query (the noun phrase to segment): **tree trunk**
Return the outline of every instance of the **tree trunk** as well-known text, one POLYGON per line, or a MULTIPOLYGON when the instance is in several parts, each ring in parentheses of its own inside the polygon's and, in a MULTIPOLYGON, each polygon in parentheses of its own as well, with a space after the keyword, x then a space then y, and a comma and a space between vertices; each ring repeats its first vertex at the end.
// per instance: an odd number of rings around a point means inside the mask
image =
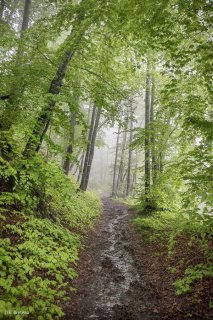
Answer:
POLYGON ((147 67, 146 84, 145 103, 145 194, 146 196, 149 194, 150 190, 150 132, 149 134, 150 126, 150 76, 149 63, 149 59, 147 62, 147 67))
MULTIPOLYGON (((23 152, 23 156, 27 157, 31 154, 39 151, 45 135, 47 131, 52 117, 55 110, 56 102, 53 97, 49 103, 45 106, 37 120, 37 122, 23 152)), ((85 23, 82 32, 78 33, 74 40, 74 44, 70 49, 66 51, 59 65, 55 75, 50 85, 48 92, 53 95, 57 95, 60 93, 61 87, 67 71, 70 61, 71 61, 76 50, 75 46, 77 46, 80 40, 84 34, 87 27, 85 23)), ((75 35, 75 28, 78 27, 79 29, 79 25, 84 19, 84 15, 79 14, 73 26, 71 33, 68 38, 72 43, 75 35)))
MULTIPOLYGON (((119 189, 123 174, 124 166, 124 159, 126 144, 127 133, 125 130, 123 134, 123 139, 122 146, 120 162, 119 167, 118 175, 117 179, 116 192, 115 196, 119 195, 118 194, 119 189)), ((126 131, 126 128, 125 129, 126 131)))
POLYGON ((75 131, 76 119, 74 115, 71 115, 70 124, 70 134, 68 147, 67 147, 65 160, 63 165, 63 169, 66 175, 68 175, 71 168, 70 167, 70 156, 72 155, 73 151, 73 142, 75 135, 75 131))
POLYGON ((152 178, 153 184, 155 184, 157 179, 158 168, 156 156, 155 136, 154 127, 154 110, 155 92, 155 85, 154 78, 152 75, 152 89, 151 96, 150 115, 150 119, 151 137, 151 144, 152 162, 152 178))
POLYGON ((93 130, 91 142, 89 156, 88 160, 87 169, 85 180, 85 188, 84 190, 86 191, 88 185, 90 173, 93 159, 94 155, 95 145, 96 138, 98 130, 99 123, 101 114, 101 110, 100 107, 97 111, 94 127, 94 130, 93 130))
POLYGON ((133 174, 133 179, 131 189, 131 191, 132 193, 135 188, 137 180, 137 176, 138 164, 138 153, 136 149, 135 162, 135 166, 133 174))
POLYGON ((159 168, 161 174, 163 171, 163 157, 162 150, 159 154, 159 168))
POLYGON ((84 159, 84 162, 82 175, 80 187, 81 190, 86 190, 85 187, 85 183, 87 171, 88 164, 90 151, 92 137, 94 128, 96 112, 96 108, 94 105, 93 107, 91 119, 89 132, 88 137, 87 147, 84 159))
MULTIPOLYGON (((80 164, 77 180, 77 182, 81 182, 80 181, 82 177, 82 174, 84 165, 85 157, 86 153, 84 149, 80 160, 80 164)), ((92 109, 90 105, 88 111, 87 126, 89 126, 91 113, 93 113, 93 107, 92 109)))
POLYGON ((0 20, 3 20, 3 14, 5 6, 5 0, 1 0, 0 9, 0 20))
POLYGON ((131 146, 132 141, 132 137, 133 123, 133 117, 132 119, 133 115, 132 108, 131 109, 131 114, 130 125, 129 142, 129 149, 128 160, 127 177, 127 185, 126 196, 129 196, 131 187, 131 176, 132 160, 132 150, 130 144, 131 146))
MULTIPOLYGON (((55 102, 53 98, 45 107, 40 115, 34 128, 31 136, 28 141, 24 150, 23 153, 24 156, 27 157, 32 153, 37 152, 39 151, 45 135, 48 129, 53 113, 55 109, 56 102, 55 102)), ((63 60, 59 66, 55 76, 51 83, 50 87, 48 92, 54 95, 58 95, 60 93, 60 89, 68 67, 69 63, 71 60, 73 56, 74 52, 72 51, 67 51, 63 60)))
POLYGON ((115 197, 116 191, 116 180, 117 168, 118 158, 119 144, 120 130, 120 126, 119 124, 117 135, 116 147, 115 156, 113 171, 113 180, 112 193, 112 197, 115 197))
POLYGON ((31 0, 25 0, 24 12, 23 17, 21 31, 21 37, 23 33, 23 32, 28 29, 29 23, 30 14, 31 6, 31 0))
POLYGON ((84 151, 81 157, 79 170, 77 180, 77 182, 80 182, 81 177, 83 169, 83 166, 85 157, 85 153, 84 151))

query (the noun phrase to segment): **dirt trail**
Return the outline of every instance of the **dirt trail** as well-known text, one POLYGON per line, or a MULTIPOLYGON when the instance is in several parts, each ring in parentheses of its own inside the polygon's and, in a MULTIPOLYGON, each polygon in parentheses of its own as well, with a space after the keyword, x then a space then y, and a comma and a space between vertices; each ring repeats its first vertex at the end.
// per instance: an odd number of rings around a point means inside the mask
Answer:
POLYGON ((71 299, 64 307, 65 315, 62 320, 156 320, 176 320, 191 319, 195 320, 206 319, 212 319, 208 307, 208 299, 204 298, 206 292, 210 291, 210 286, 203 281, 204 286, 197 291, 198 296, 177 297, 175 294, 173 287, 174 278, 168 270, 169 265, 167 259, 167 249, 162 250, 162 243, 148 244, 143 241, 132 225, 129 220, 131 215, 129 215, 126 206, 107 198, 103 200, 103 213, 98 221, 94 230, 87 235, 86 248, 81 254, 77 272, 80 276, 72 284, 78 291, 72 294, 71 299), (201 298, 200 302, 196 299, 199 295, 201 298))
POLYGON ((94 232, 89 237, 87 243, 87 247, 81 257, 79 265, 79 279, 75 280, 74 286, 76 287, 77 293, 73 295, 71 304, 65 308, 66 315, 63 320, 87 320, 91 319, 106 320, 114 319, 114 320, 161 319, 151 312, 148 312, 154 307, 157 302, 151 291, 149 284, 146 283, 143 277, 143 267, 137 264, 133 255, 132 250, 133 245, 129 230, 128 215, 126 206, 116 202, 107 198, 103 200, 103 214, 96 227, 94 232))

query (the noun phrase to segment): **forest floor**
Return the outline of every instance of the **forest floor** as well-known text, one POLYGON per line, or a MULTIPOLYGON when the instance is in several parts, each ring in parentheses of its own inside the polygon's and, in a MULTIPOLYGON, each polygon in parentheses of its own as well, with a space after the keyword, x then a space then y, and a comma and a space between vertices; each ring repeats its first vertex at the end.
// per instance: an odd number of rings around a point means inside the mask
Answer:
MULTIPOLYGON (((149 244, 143 241, 140 234, 137 232, 131 222, 134 215, 125 205, 112 200, 106 197, 103 201, 103 213, 97 222, 95 228, 88 233, 84 251, 81 254, 77 272, 80 276, 71 284, 77 289, 76 293, 72 293, 71 302, 64 304, 65 320, 87 320, 91 319, 104 320, 122 320, 189 319, 211 319, 210 314, 204 310, 199 314, 200 305, 197 301, 191 302, 191 297, 185 298, 176 296, 172 284, 174 280, 173 276, 169 270, 169 265, 166 258, 166 250, 162 251, 158 244, 149 244)), ((203 291, 207 290, 204 283, 203 291)), ((203 295, 201 291, 198 298, 203 295)), ((206 306, 206 302, 200 306, 206 306)))

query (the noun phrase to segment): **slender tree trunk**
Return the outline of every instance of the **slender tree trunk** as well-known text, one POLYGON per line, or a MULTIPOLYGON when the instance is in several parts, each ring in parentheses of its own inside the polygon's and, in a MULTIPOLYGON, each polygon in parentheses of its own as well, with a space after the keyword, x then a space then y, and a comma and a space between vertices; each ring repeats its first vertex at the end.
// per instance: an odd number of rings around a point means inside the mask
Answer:
POLYGON ((3 20, 3 14, 5 6, 5 0, 1 0, 0 7, 0 20, 3 20))
POLYGON ((155 91, 155 85, 154 78, 152 75, 152 88, 151 97, 150 114, 150 118, 151 136, 151 144, 152 162, 152 176, 153 184, 155 184, 157 179, 158 168, 156 156, 155 136, 154 127, 154 109, 155 91))
POLYGON ((84 191, 86 191, 88 185, 90 173, 93 159, 94 155, 95 145, 96 138, 98 130, 99 123, 101 114, 101 110, 100 107, 97 111, 94 127, 94 130, 93 130, 91 142, 89 156, 88 160, 87 169, 85 180, 85 187, 84 191))
POLYGON ((83 166, 85 157, 85 153, 84 151, 81 157, 79 170, 77 180, 77 182, 80 182, 81 177, 83 169, 83 166))
POLYGON ((120 161, 118 174, 117 179, 116 192, 115 196, 116 195, 117 197, 119 189, 120 188, 120 184, 122 179, 124 167, 124 159, 126 144, 127 133, 128 132, 124 131, 123 136, 122 148, 121 152, 121 156, 120 161))
POLYGON ((131 188, 131 193, 133 193, 136 185, 137 180, 137 176, 138 162, 138 153, 136 150, 136 153, 135 158, 136 156, 135 162, 135 166, 133 174, 133 178, 131 188))
MULTIPOLYGON (((80 160, 80 164, 77 180, 77 182, 81 182, 80 181, 82 177, 82 175, 84 164, 86 153, 84 149, 80 160)), ((92 117, 93 111, 93 107, 92 109, 90 105, 88 111, 87 125, 89 126, 90 120, 91 115, 92 117)))
POLYGON ((75 116, 72 113, 70 121, 70 132, 71 130, 70 134, 68 147, 67 147, 65 160, 63 165, 63 169, 66 175, 68 175, 71 168, 70 167, 70 156, 72 155, 73 151, 73 142, 75 134, 75 130, 76 120, 75 116))
POLYGON ((159 156, 159 168, 161 174, 163 171, 163 156, 162 151, 160 151, 159 156))
POLYGON ((147 61, 147 67, 146 84, 145 103, 145 195, 148 195, 150 191, 150 132, 149 134, 150 126, 150 72, 149 61, 147 61))
POLYGON ((83 168, 81 181, 80 188, 82 190, 86 190, 85 184, 87 171, 89 158, 91 143, 94 128, 96 112, 96 108, 94 105, 93 107, 91 119, 89 132, 88 137, 87 147, 84 159, 84 163, 83 168))
POLYGON ((131 114, 130 125, 129 142, 129 149, 128 160, 127 177, 127 185, 126 196, 129 196, 131 188, 131 176, 132 160, 132 151, 131 147, 132 139, 133 121, 133 120, 132 116, 133 118, 132 106, 131 109, 131 114))
POLYGON ((116 146, 115 157, 113 171, 113 180, 112 193, 112 197, 115 197, 116 191, 116 178, 117 170, 118 156, 119 146, 120 130, 120 126, 119 124, 117 135, 116 146))
POLYGON ((23 17, 21 31, 21 35, 22 35, 24 31, 28 29, 29 25, 29 21, 31 8, 31 0, 25 0, 24 12, 23 17))

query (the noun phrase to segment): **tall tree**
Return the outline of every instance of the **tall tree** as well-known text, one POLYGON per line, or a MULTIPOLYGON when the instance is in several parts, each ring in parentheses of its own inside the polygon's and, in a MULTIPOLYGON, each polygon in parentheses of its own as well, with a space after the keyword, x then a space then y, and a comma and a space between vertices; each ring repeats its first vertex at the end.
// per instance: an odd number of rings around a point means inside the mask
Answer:
POLYGON ((155 94, 155 82, 154 77, 152 74, 151 81, 152 86, 151 95, 150 114, 150 126, 151 142, 151 149, 152 167, 152 178, 153 184, 155 184, 157 179, 158 167, 156 155, 156 141, 155 137, 154 118, 154 112, 155 94))
POLYGON ((93 130, 91 142, 89 156, 87 166, 87 168, 85 180, 85 185, 84 190, 86 190, 87 189, 90 175, 92 163, 94 155, 95 145, 98 129, 101 113, 101 108, 98 108, 96 113, 96 117, 94 125, 94 129, 93 130))
POLYGON ((29 138, 24 150, 23 154, 26 158, 31 154, 39 151, 45 135, 47 131, 56 106, 56 102, 53 95, 57 95, 60 93, 63 82, 67 72, 68 67, 78 47, 81 40, 85 34, 89 27, 93 22, 92 17, 88 17, 87 13, 84 6, 85 2, 86 1, 82 1, 79 5, 80 6, 79 10, 76 15, 73 24, 71 32, 66 41, 67 45, 65 52, 62 56, 61 60, 57 69, 54 77, 51 82, 48 92, 52 97, 49 101, 43 108, 40 114, 32 131, 31 137, 29 138))
POLYGON ((84 164, 82 176, 80 187, 80 189, 84 191, 86 190, 88 185, 91 168, 93 158, 94 154, 95 144, 98 128, 101 114, 101 108, 97 108, 95 105, 93 108, 91 120, 89 133, 88 138, 87 148, 84 161, 84 164))
POLYGON ((22 35, 24 31, 28 29, 29 25, 30 14, 31 6, 31 0, 25 0, 24 12, 23 17, 21 31, 21 35, 22 35))
POLYGON ((116 179, 117 173, 118 157, 119 146, 120 130, 120 125, 119 125, 117 134, 116 145, 115 156, 113 170, 113 180, 112 193, 112 197, 115 197, 116 193, 116 179))
POLYGON ((75 131, 76 119, 74 114, 71 114, 70 125, 70 132, 69 141, 66 152, 65 160, 63 164, 63 169, 66 175, 68 175, 70 170, 70 166, 71 160, 70 158, 73 152, 73 143, 75 136, 75 131))
POLYGON ((130 196, 129 195, 131 191, 131 178, 132 160, 132 149, 131 145, 133 138, 133 114, 132 105, 131 107, 130 114, 130 118, 129 135, 129 142, 128 159, 127 176, 127 183, 126 196, 130 196))
POLYGON ((124 168, 124 162, 126 146, 127 136, 127 130, 126 132, 127 126, 127 120, 125 120, 125 126, 123 134, 122 148, 121 149, 120 160, 118 172, 117 178, 116 191, 116 196, 118 195, 120 187, 121 187, 121 183, 123 178, 124 168))
POLYGON ((147 67, 146 82, 145 101, 145 195, 148 195, 150 191, 150 63, 148 59, 147 62, 147 67))
POLYGON ((3 16, 5 5, 5 0, 1 0, 0 7, 0 20, 4 19, 3 18, 3 16))
POLYGON ((88 164, 90 151, 92 138, 94 128, 96 112, 96 107, 94 104, 92 111, 91 119, 90 124, 90 126, 88 136, 87 146, 85 155, 83 159, 84 163, 83 164, 82 176, 81 178, 80 189, 85 190, 86 183, 86 179, 88 164))

